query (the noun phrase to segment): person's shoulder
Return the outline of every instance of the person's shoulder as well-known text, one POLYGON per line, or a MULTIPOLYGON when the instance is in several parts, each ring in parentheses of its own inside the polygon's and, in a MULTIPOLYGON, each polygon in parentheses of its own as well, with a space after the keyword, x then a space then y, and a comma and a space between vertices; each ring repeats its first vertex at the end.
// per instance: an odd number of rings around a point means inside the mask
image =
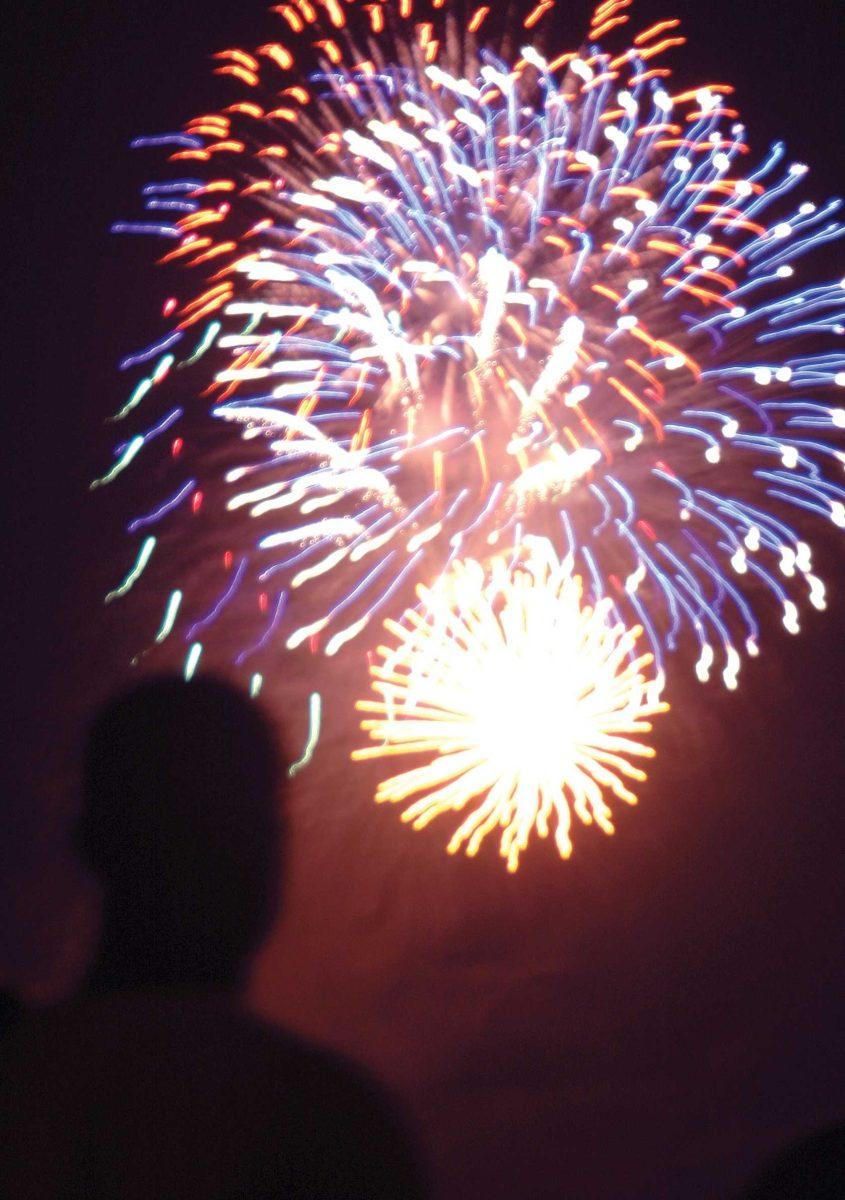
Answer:
POLYGON ((416 1200, 426 1194, 422 1161, 399 1102, 365 1069, 338 1051, 314 1044, 288 1030, 271 1025, 254 1016, 245 1018, 253 1035, 268 1052, 268 1061, 277 1068, 277 1077, 285 1088, 292 1086, 298 1098, 297 1123, 310 1152, 322 1160, 328 1195, 416 1200))
POLYGON ((344 1056, 247 1012, 234 1000, 210 993, 124 993, 76 1000, 24 1021, 17 1037, 18 1097, 22 1124, 41 1131, 52 1114, 59 1125, 76 1120, 73 1113, 109 1112, 112 1125, 132 1127, 137 1114, 146 1114, 151 1146, 179 1134, 205 1146, 222 1138, 236 1158, 255 1162, 254 1194, 261 1195, 265 1177, 283 1179, 294 1197, 296 1180, 309 1182, 302 1195, 414 1198, 424 1194, 418 1157, 399 1106, 367 1071, 344 1056))
POLYGON ((244 1013, 239 1015, 239 1030, 272 1069, 277 1069, 280 1079, 295 1080, 302 1092, 309 1093, 320 1103, 324 1111, 335 1110, 348 1116, 357 1112, 371 1124, 376 1122, 399 1129, 402 1124, 396 1101, 368 1070, 339 1051, 317 1044, 290 1030, 276 1025, 254 1014, 244 1013))

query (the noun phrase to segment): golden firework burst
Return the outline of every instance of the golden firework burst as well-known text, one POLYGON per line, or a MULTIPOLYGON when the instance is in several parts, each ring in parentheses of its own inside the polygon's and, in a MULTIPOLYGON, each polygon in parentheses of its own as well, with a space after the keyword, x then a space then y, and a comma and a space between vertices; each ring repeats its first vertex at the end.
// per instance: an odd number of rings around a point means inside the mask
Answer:
POLYGON ((500 852, 513 872, 534 828, 544 838, 551 830, 562 858, 571 855, 571 812, 586 824, 596 823, 606 834, 614 831, 608 793, 632 805, 637 799, 626 781, 643 782, 646 773, 630 760, 654 757, 654 750, 639 739, 652 728, 649 718, 669 708, 660 698, 661 677, 649 672, 654 656, 636 651, 642 627, 627 627, 615 617, 613 603, 606 597, 593 606, 583 605, 581 581, 546 539, 530 539, 516 562, 500 556, 486 569, 473 559, 457 563, 431 588, 418 586, 419 606, 384 624, 394 643, 380 646, 370 672, 376 699, 359 700, 357 708, 368 715, 361 726, 377 744, 352 752, 355 760, 401 755, 427 755, 426 763, 386 779, 378 785, 375 801, 398 803, 417 796, 401 817, 419 830, 444 812, 467 813, 446 847, 475 856, 484 837, 501 828, 500 852))

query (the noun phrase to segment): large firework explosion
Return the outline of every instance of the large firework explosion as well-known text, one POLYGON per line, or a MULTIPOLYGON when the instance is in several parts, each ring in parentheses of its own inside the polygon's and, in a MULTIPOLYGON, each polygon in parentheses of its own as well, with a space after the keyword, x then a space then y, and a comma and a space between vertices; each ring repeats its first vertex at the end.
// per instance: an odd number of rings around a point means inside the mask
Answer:
POLYGON ((375 800, 400 801, 424 792, 402 815, 420 829, 442 812, 464 810, 473 799, 482 798, 449 841, 450 853, 464 846, 474 856, 486 834, 501 826, 501 853, 513 871, 533 829, 547 837, 550 816, 556 817, 555 841, 563 858, 571 854, 570 806, 581 820, 613 833, 612 817, 601 788, 632 805, 637 799, 624 780, 643 781, 646 775, 628 759, 652 757, 655 752, 630 736, 650 732, 649 716, 669 708, 653 695, 660 690, 643 672, 654 662, 652 654, 631 655, 643 628, 609 623, 611 601, 605 598, 593 608, 582 604, 580 580, 557 560, 547 539, 529 548, 526 561, 518 564, 495 558, 486 570, 473 560, 440 577, 434 589, 418 588, 422 612, 407 611, 404 625, 387 620, 384 625, 398 638, 398 647, 378 647, 379 664, 371 667, 379 700, 360 701, 359 710, 377 715, 362 724, 378 745, 353 752, 354 759, 423 753, 436 756, 428 763, 382 782, 375 800))
MULTIPOLYGON (((676 19, 637 29, 629 0, 601 3, 579 52, 548 45, 553 0, 544 0, 518 21, 437 1, 365 4, 295 0, 277 8, 280 41, 218 54, 215 69, 236 92, 219 113, 199 116, 179 131, 135 143, 170 149, 168 177, 144 188, 147 217, 115 227, 171 242, 160 261, 184 267, 178 295, 165 303, 168 333, 121 365, 143 372, 115 420, 135 426, 97 486, 155 457, 156 503, 128 527, 140 539, 131 570, 108 598, 123 596, 144 572, 166 589, 152 647, 181 638, 189 675, 235 613, 251 612, 254 637, 234 657, 256 691, 284 648, 297 654, 371 654, 382 619, 391 617, 403 673, 382 720, 364 724, 383 741, 368 753, 408 751, 408 724, 440 759, 424 778, 439 785, 464 771, 442 714, 460 712, 468 660, 493 652, 503 678, 540 652, 573 665, 557 699, 544 692, 547 737, 572 716, 572 682, 594 667, 620 702, 633 733, 658 704, 670 652, 735 688, 743 653, 757 654, 762 617, 797 633, 800 604, 825 605, 803 532, 811 514, 845 526, 845 489, 839 484, 845 355, 825 346, 843 332, 843 284, 797 285, 804 256, 842 234, 835 201, 819 206, 794 195, 807 171, 777 143, 761 161, 751 156, 726 84, 674 89, 665 60, 683 42, 676 19), (152 409, 178 368, 194 401, 152 409), (632 629, 639 626, 656 667, 647 683, 632 629), (519 637, 508 632, 515 604, 522 614, 519 637)), ((534 820, 542 830, 554 811, 559 849, 568 850, 568 795, 580 815, 606 813, 607 771, 592 772, 587 804, 572 752, 540 753, 533 733, 504 771, 472 758, 478 807, 449 849, 499 825, 511 868, 534 820)), ((606 735, 607 708, 596 705, 593 729, 563 738, 570 748, 606 735)), ((418 791, 400 776, 380 788, 379 799, 418 791)), ((428 820, 437 804, 420 799, 406 813, 428 820)))

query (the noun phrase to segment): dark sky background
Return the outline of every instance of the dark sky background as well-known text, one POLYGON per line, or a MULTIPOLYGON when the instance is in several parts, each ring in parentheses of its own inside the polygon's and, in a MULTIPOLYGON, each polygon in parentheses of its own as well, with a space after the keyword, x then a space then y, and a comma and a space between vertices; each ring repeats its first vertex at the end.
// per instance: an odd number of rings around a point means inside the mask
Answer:
MULTIPOLYGON (((845 547, 826 542, 819 566, 829 585, 830 611, 806 617, 801 638, 769 638, 766 659, 744 670, 741 692, 730 697, 717 687, 682 690, 657 740, 660 754, 638 811, 621 814, 616 839, 580 830, 570 864, 530 850, 516 878, 506 877, 494 852, 468 863, 442 854, 443 834, 413 835, 351 786, 344 751, 324 747, 322 765, 294 798, 294 850, 288 914, 261 959, 253 991, 262 1010, 359 1057, 392 1083, 414 1115, 445 1197, 571 1196, 580 1200, 728 1197, 753 1167, 788 1139, 843 1114, 845 1095, 841 1030, 843 878, 845 547)), ((106 461, 110 439, 102 423, 125 396, 115 360, 149 340, 161 296, 149 243, 109 237, 109 222, 132 214, 149 166, 126 148, 132 136, 176 127, 216 95, 206 60, 219 47, 254 43, 266 23, 260 3, 35 4, 17 7, 10 22, 3 174, 10 202, 3 278, 13 325, 4 322, 4 572, 12 598, 0 629, 11 730, 5 762, 13 777, 0 865, 6 885, 0 979, 46 998, 73 972, 78 956, 65 936, 86 922, 61 841, 73 800, 74 756, 83 723, 97 701, 128 679, 127 644, 118 616, 104 617, 101 598, 125 565, 124 512, 86 486, 106 461)), ((636 5, 641 20, 680 15, 690 43, 675 59, 678 81, 730 81, 758 154, 778 136, 812 169, 807 194, 817 201, 841 190, 841 5, 835 2, 646 2, 636 5)), ((560 3, 560 44, 576 44, 591 6, 560 3)))

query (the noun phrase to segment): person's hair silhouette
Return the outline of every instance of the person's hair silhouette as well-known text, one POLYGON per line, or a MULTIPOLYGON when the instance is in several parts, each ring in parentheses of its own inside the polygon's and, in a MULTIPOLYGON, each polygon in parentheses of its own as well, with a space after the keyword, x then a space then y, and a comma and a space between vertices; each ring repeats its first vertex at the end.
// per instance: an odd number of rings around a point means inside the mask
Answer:
POLYGON ((12 1048, 7 1098, 16 1112, 0 1152, 0 1194, 15 1200, 135 1200, 183 1196, 215 1200, 290 1198, 341 1200, 419 1197, 424 1194, 416 1161, 390 1105, 370 1080, 351 1064, 258 1021, 241 1008, 238 997, 248 966, 274 918, 282 871, 284 777, 271 732, 255 705, 225 683, 162 678, 145 683, 106 706, 92 727, 85 756, 79 847, 102 886, 102 938, 82 998, 23 1025, 12 1048))
POLYGON ((285 779, 271 732, 258 708, 228 685, 212 679, 163 678, 150 681, 109 703, 93 724, 85 753, 83 807, 79 824, 80 851, 103 886, 101 950, 89 978, 90 989, 100 991, 123 987, 203 986, 238 988, 250 959, 267 934, 276 912, 283 845, 283 790, 285 779))
POLYGON ((840 1122, 820 1130, 791 1144, 777 1154, 762 1170, 750 1186, 742 1192, 740 1200, 841 1200, 845 1195, 845 1123, 840 1122))

